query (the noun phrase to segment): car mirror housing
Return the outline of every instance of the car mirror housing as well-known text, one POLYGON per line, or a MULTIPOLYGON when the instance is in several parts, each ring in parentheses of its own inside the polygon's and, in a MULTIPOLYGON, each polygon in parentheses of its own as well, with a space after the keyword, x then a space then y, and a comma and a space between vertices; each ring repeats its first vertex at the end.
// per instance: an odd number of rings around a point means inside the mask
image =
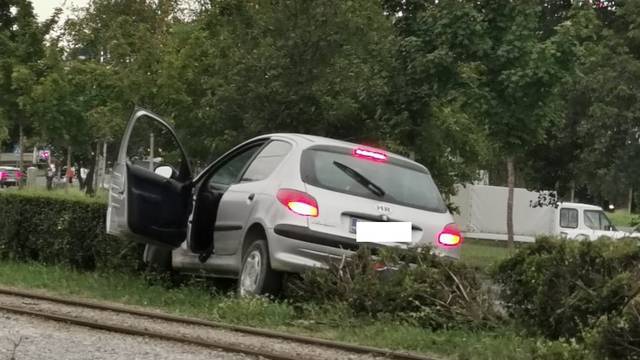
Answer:
POLYGON ((172 177, 174 172, 172 168, 169 166, 158 166, 154 171, 154 173, 168 179, 172 177))

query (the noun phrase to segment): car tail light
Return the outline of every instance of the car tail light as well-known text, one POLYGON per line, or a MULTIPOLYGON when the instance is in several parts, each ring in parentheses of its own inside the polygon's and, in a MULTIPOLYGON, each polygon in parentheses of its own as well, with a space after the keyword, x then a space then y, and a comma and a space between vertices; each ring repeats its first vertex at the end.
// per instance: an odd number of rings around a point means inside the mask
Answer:
POLYGON ((381 151, 369 149, 361 148, 355 148, 353 151, 353 156, 357 157, 371 160, 376 161, 380 161, 382 162, 387 160, 387 155, 381 151))
POLYGON ((456 224, 452 223, 446 225, 442 231, 437 235, 437 241, 439 245, 447 247, 456 247, 461 245, 463 241, 463 237, 456 224))
POLYGON ((305 216, 317 217, 319 213, 317 202, 314 197, 304 192, 291 189, 280 189, 277 194, 276 197, 280 202, 292 211, 297 214, 305 216))

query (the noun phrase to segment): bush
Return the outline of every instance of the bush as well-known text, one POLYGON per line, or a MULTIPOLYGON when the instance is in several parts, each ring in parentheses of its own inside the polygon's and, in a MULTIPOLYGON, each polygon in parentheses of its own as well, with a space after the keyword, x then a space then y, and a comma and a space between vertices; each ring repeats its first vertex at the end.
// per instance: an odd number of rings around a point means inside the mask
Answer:
POLYGON ((54 192, 50 195, 40 192, 33 193, 20 191, 0 192, 0 258, 21 261, 36 261, 48 264, 59 264, 87 270, 102 269, 137 270, 141 268, 142 246, 107 236, 105 232, 105 224, 106 204, 101 201, 76 197, 64 198, 54 192))
POLYGON ((536 344, 536 348, 531 358, 535 360, 595 360, 592 352, 585 345, 574 340, 567 341, 567 340, 562 339, 558 341, 541 340, 536 344))
POLYGON ((619 311, 633 295, 638 284, 638 278, 635 272, 640 261, 640 248, 638 240, 604 240, 579 242, 546 238, 539 238, 534 245, 522 248, 512 257, 499 264, 493 276, 502 288, 501 296, 509 313, 528 330, 552 339, 581 337, 582 331, 590 326, 599 317, 619 311))
POLYGON ((475 270, 460 263, 438 257, 427 252, 404 251, 386 248, 377 260, 373 259, 367 248, 359 250, 352 258, 330 264, 329 269, 314 269, 304 273, 300 279, 289 284, 287 294, 294 302, 310 301, 320 304, 344 304, 356 314, 401 321, 432 329, 437 329, 461 327, 484 328, 491 327, 499 317, 494 308, 494 304, 488 290, 484 288, 475 270), (376 270, 375 265, 385 264, 386 270, 376 270))
MULTIPOLYGON (((613 359, 623 359, 636 360, 640 359, 640 293, 621 310, 621 311, 602 317, 595 328, 591 333, 591 342, 594 349, 602 358, 613 359)), ((640 287, 640 276, 638 276, 635 281, 640 287)))

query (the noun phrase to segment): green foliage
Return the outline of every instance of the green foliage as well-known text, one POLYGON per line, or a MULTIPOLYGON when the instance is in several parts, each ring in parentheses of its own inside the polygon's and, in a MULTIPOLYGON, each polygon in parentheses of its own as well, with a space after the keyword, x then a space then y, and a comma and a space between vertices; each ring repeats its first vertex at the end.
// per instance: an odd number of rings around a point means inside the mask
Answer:
POLYGON ((0 258, 23 261, 32 260, 47 264, 59 264, 87 270, 102 269, 138 270, 142 268, 142 246, 107 236, 105 232, 105 222, 106 204, 101 201, 29 193, 15 192, 0 193, 0 258))
POLYGON ((427 252, 420 253, 387 249, 380 256, 380 260, 373 260, 368 249, 361 249, 352 258, 330 264, 329 269, 314 269, 303 274, 302 278, 289 284, 288 295, 295 301, 310 301, 318 303, 335 303, 347 305, 355 314, 369 316, 380 319, 393 319, 431 329, 454 328, 458 327, 485 328, 495 325, 499 317, 493 306, 492 298, 477 276, 475 270, 462 264, 438 257, 427 252), (375 270, 376 263, 383 263, 388 269, 380 271, 375 270))
MULTIPOLYGON (((599 319, 596 327, 591 333, 591 344, 595 350, 599 355, 608 359, 624 359, 635 360, 640 359, 640 292, 621 310, 599 319)), ((640 275, 636 279, 640 279, 640 275)))
POLYGON ((569 341, 562 339, 558 341, 539 340, 533 353, 531 358, 535 360, 595 360, 596 358, 587 346, 574 340, 569 341))
POLYGON ((354 317, 352 312, 339 304, 328 304, 324 306, 308 303, 303 306, 263 299, 244 299, 212 293, 211 288, 190 283, 170 289, 150 284, 145 278, 136 275, 108 271, 87 272, 71 270, 65 267, 30 263, 17 263, 9 261, 0 261, 0 285, 42 291, 60 296, 112 302, 143 307, 159 311, 202 319, 273 329, 299 335, 304 335, 358 344, 422 353, 431 358, 446 358, 466 360, 529 360, 536 349, 537 338, 519 336, 512 327, 491 331, 472 331, 464 329, 434 331, 389 320, 373 320, 368 318, 354 317))
POLYGON ((639 280, 636 266, 640 261, 640 249, 637 239, 615 240, 602 239, 594 242, 581 242, 543 238, 539 238, 534 245, 522 248, 512 257, 502 262, 497 268, 494 275, 496 281, 502 288, 502 298, 508 311, 525 329, 552 339, 581 337, 583 330, 591 326, 594 320, 601 316, 614 313, 623 307, 638 289, 639 280))

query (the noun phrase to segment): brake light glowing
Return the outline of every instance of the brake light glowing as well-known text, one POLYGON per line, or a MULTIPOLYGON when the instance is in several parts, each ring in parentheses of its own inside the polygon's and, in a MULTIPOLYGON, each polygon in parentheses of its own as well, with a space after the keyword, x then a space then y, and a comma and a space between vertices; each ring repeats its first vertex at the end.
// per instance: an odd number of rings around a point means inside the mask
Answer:
POLYGON ((385 161, 387 160, 387 156, 385 153, 368 149, 360 148, 355 148, 353 151, 353 156, 368 159, 376 161, 385 161))
POLYGON ((452 223, 446 225, 442 231, 437 235, 437 241, 439 245, 447 247, 456 247, 461 245, 463 241, 463 237, 456 224, 452 223))
POLYGON ((276 197, 280 202, 292 211, 297 214, 305 216, 317 217, 319 213, 317 202, 311 195, 297 190, 289 189, 280 189, 277 194, 276 197))

